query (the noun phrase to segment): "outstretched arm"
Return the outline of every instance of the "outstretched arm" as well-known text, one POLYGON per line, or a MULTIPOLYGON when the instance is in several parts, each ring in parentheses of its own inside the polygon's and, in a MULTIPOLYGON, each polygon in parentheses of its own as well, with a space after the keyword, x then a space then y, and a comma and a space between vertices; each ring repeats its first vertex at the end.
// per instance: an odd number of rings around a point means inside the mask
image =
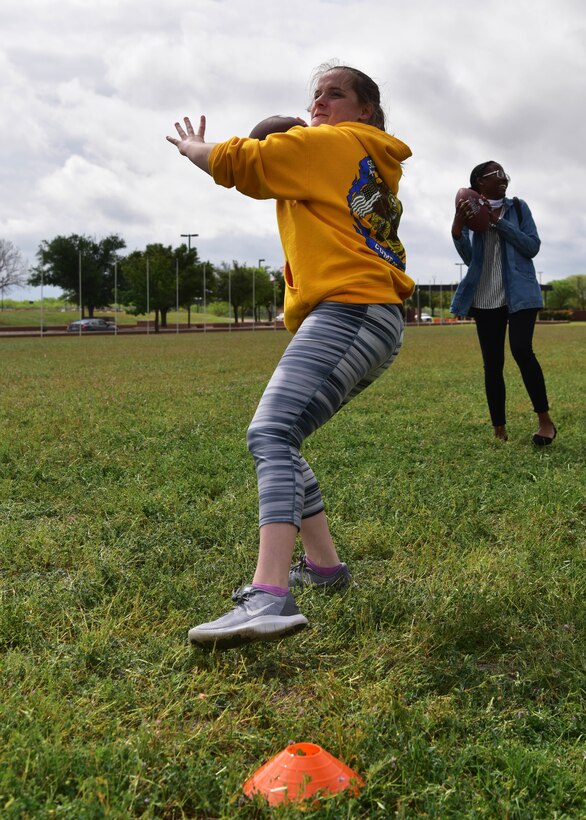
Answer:
POLYGON ((204 140, 206 124, 206 117, 202 115, 197 133, 195 133, 189 117, 184 118, 185 127, 184 129, 178 121, 175 125, 179 138, 167 136, 166 139, 178 148, 179 152, 200 168, 209 174, 209 155, 216 144, 210 143, 206 143, 204 140))

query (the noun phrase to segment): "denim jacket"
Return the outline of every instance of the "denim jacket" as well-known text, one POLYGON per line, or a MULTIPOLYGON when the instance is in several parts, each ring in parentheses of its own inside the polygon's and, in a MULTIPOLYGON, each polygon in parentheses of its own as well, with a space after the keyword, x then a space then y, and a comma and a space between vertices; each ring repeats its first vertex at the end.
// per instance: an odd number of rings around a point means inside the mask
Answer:
MULTIPOLYGON (((519 222, 513 199, 505 198, 501 218, 493 229, 500 234, 503 263, 503 275, 507 307, 511 313, 525 309, 543 307, 543 301, 532 258, 537 255, 541 243, 529 207, 523 200, 519 200, 521 211, 521 221, 519 222)), ((473 232, 471 241, 469 228, 464 227, 460 238, 453 240, 457 251, 464 262, 468 266, 468 270, 457 289, 450 308, 451 313, 461 316, 467 316, 470 310, 483 268, 484 250, 484 232, 473 232)))

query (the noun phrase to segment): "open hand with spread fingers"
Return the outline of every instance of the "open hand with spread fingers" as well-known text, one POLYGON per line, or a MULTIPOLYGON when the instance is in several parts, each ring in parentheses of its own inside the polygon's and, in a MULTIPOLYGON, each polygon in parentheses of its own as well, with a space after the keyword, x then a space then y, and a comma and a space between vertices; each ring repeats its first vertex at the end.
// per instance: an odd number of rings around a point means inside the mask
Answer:
POLYGON ((184 117, 184 128, 179 121, 174 124, 179 137, 177 138, 169 136, 166 137, 167 141, 176 146, 179 152, 200 168, 209 173, 208 161, 209 155, 215 144, 205 142, 206 119, 204 115, 201 115, 198 129, 196 133, 189 117, 184 117))

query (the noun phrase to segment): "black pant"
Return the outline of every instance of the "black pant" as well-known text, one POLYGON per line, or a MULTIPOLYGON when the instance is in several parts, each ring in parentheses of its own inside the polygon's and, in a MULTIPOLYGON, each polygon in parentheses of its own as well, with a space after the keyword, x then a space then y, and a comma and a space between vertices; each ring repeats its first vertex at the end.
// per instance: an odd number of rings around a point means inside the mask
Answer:
POLYGON ((508 308, 504 306, 496 309, 473 309, 472 314, 475 320, 484 364, 485 386, 490 415, 493 426, 505 425, 505 406, 506 392, 503 374, 505 350, 505 339, 507 322, 509 326, 509 342, 512 354, 519 368, 526 388, 536 413, 545 412, 549 409, 544 378, 541 368, 532 348, 533 335, 538 309, 530 309, 509 313, 508 308))

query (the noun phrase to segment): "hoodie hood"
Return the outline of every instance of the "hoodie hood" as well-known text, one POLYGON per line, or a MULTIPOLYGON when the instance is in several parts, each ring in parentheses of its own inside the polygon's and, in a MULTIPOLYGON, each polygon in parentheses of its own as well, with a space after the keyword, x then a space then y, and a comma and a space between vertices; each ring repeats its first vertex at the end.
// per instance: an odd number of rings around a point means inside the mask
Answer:
POLYGON ((364 153, 370 157, 393 193, 397 193, 399 179, 402 174, 401 163, 408 159, 412 154, 411 150, 404 142, 380 129, 368 124, 353 122, 344 122, 332 127, 342 129, 352 134, 364 148, 364 153))

